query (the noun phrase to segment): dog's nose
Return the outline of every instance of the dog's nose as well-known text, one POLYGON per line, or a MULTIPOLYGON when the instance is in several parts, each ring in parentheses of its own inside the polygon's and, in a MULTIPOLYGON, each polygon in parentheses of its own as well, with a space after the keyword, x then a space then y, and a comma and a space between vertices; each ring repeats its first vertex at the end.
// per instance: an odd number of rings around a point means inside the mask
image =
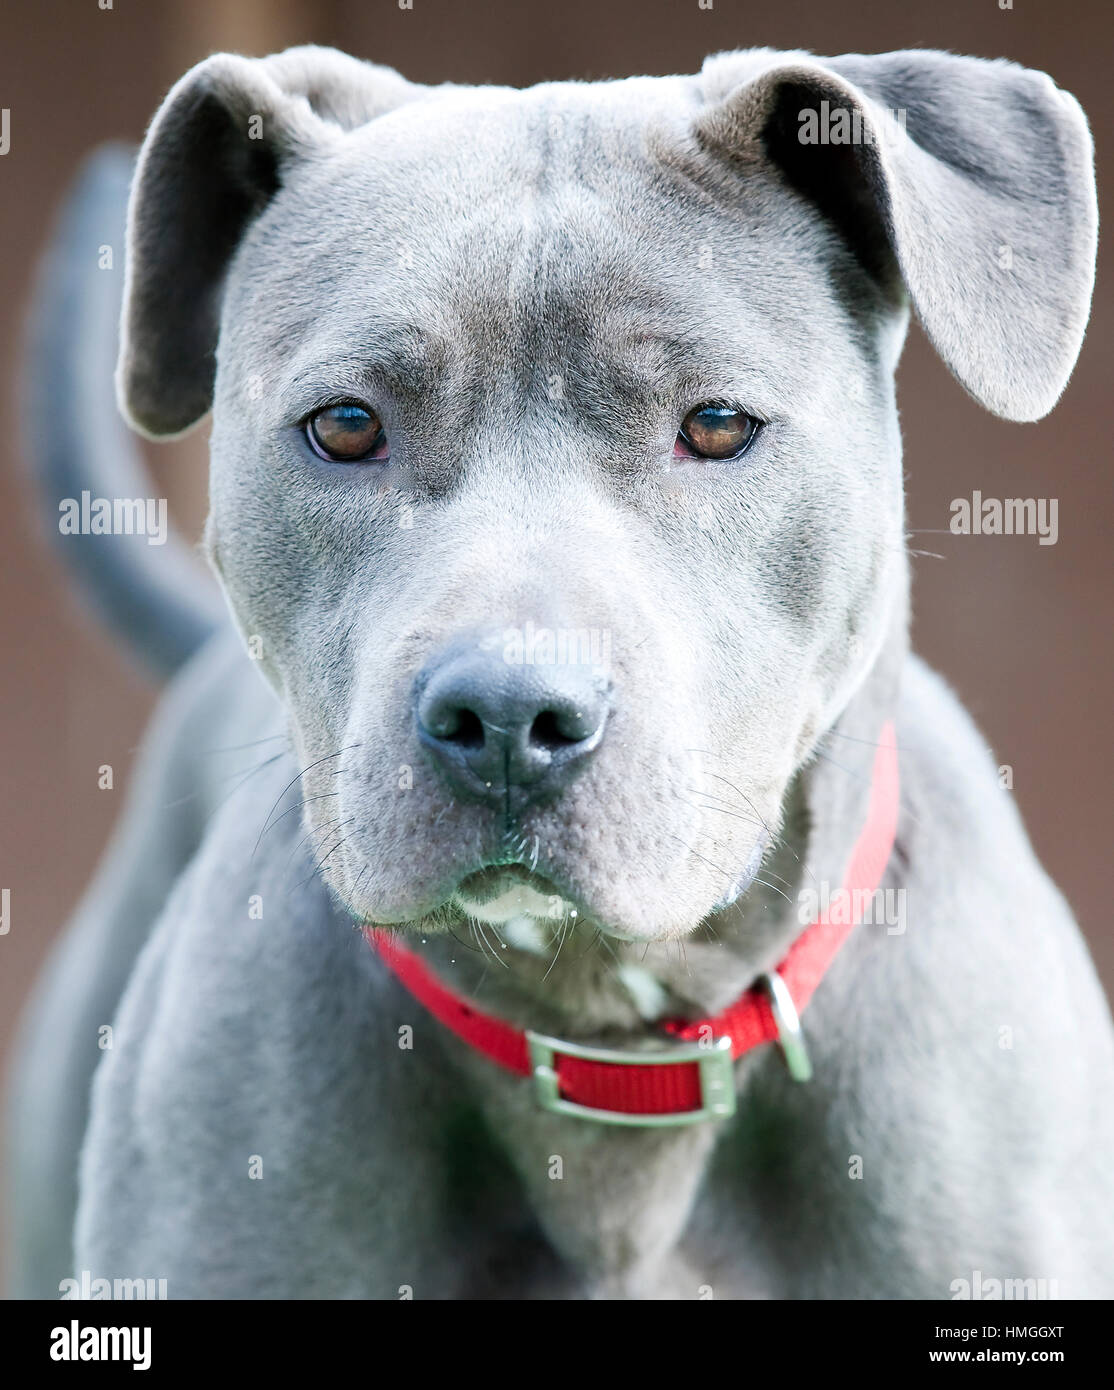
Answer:
POLYGON ((501 801, 520 788, 530 797, 559 792, 575 777, 602 740, 609 706, 607 681, 595 667, 576 665, 534 665, 509 663, 500 649, 478 643, 446 652, 427 666, 417 680, 416 718, 419 736, 458 792, 474 798, 501 801))

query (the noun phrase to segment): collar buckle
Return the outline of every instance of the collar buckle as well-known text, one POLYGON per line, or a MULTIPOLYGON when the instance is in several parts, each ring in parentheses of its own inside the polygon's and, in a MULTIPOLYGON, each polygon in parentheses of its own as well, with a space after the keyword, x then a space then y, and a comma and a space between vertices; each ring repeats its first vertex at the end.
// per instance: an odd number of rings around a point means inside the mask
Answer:
POLYGON ((728 1118, 735 1113, 736 1101, 731 1038, 723 1037, 708 1043, 687 1044, 659 1052, 638 1052, 584 1046, 526 1030, 531 1071, 538 1103, 546 1110, 606 1124, 645 1127, 667 1127, 728 1118), (660 1113, 624 1112, 579 1104, 561 1097, 556 1060, 560 1055, 610 1065, 652 1066, 697 1065, 699 1079, 700 1105, 696 1109, 660 1113))

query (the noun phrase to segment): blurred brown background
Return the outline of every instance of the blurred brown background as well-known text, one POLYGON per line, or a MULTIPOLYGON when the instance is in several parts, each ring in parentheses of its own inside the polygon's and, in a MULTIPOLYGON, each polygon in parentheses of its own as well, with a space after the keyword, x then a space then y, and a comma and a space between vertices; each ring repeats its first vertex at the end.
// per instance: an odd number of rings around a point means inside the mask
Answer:
MULTIPOLYGON (((59 199, 87 150, 107 138, 137 141, 167 87, 192 63, 222 47, 257 54, 299 42, 331 44, 399 68, 414 80, 527 84, 543 79, 693 71, 708 52, 742 46, 805 47, 822 54, 928 45, 986 57, 1004 56, 1046 70, 1083 102, 1098 142, 1100 204, 1114 168, 1114 88, 1107 71, 1114 33, 1110 0, 1020 0, 1004 11, 997 0, 855 0, 717 0, 706 10, 695 0, 439 0, 313 0, 113 0, 6 0, 0 66, 0 106, 11 109, 11 149, 0 161, 0 300, 7 308, 0 344, 0 589, 4 687, 0 736, 0 884, 11 890, 12 928, 0 941, 0 1064, 33 974, 87 879, 122 803, 135 747, 155 694, 74 605, 55 559, 42 542, 22 473, 18 379, 29 285, 59 199), (98 791, 96 769, 107 762, 116 768, 116 790, 98 791)), ((1114 306, 1107 240, 1088 340, 1072 384, 1049 420, 1025 427, 994 420, 969 401, 913 330, 900 372, 912 547, 935 553, 915 559, 915 640, 920 651, 951 680, 1014 777, 1014 791, 1038 851, 1076 910, 1109 987, 1114 984, 1114 940, 1102 847, 1112 835, 1108 722, 1114 688, 1110 635, 1114 576, 1109 547, 1114 508, 1106 458, 1111 431, 1114 306), (1058 497, 1060 543, 1041 547, 1035 537, 954 537, 947 533, 950 502, 977 489, 992 497, 1058 497)), ((148 452, 181 524, 197 534, 204 508, 204 440, 197 438, 148 452)))

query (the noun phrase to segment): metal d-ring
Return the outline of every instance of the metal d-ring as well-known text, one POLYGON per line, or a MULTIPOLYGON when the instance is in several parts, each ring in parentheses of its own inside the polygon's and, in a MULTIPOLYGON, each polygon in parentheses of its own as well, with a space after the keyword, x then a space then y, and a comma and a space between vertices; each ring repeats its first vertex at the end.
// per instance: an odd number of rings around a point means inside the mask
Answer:
POLYGON ((789 989, 781 975, 775 970, 762 975, 761 982, 768 993, 771 1010, 778 1030, 778 1042, 790 1075, 795 1081, 806 1082, 812 1078, 813 1073, 797 1009, 789 989))

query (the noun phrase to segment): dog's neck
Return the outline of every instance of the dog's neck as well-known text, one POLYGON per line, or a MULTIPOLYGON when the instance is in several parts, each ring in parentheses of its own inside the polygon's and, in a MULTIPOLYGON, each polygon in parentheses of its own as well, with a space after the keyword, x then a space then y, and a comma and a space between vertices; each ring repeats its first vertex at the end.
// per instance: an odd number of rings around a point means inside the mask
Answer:
POLYGON ((443 981, 484 1009, 510 1022, 574 1040, 653 1033, 655 1017, 698 1017, 716 1013, 748 989, 761 973, 774 967, 809 920, 807 895, 841 884, 845 865, 866 813, 872 762, 879 730, 894 715, 907 642, 903 611, 895 615, 893 631, 864 681, 788 786, 780 825, 750 886, 734 904, 707 917, 685 940, 645 945, 608 939, 590 926, 573 927, 550 942, 527 942, 499 937, 483 949, 457 935, 428 937, 421 950, 443 981))

